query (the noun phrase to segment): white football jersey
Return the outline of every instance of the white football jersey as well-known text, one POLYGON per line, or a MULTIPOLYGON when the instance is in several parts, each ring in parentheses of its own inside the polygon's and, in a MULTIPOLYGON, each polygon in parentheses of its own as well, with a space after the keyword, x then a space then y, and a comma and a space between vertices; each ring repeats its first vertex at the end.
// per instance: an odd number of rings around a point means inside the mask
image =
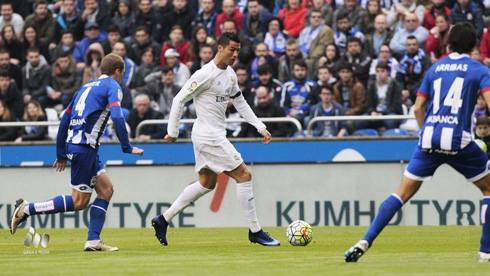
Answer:
POLYGON ((197 118, 192 131, 192 135, 198 138, 203 138, 214 139, 226 136, 225 112, 226 112, 228 100, 232 99, 234 105, 239 112, 248 122, 256 127, 259 132, 266 128, 265 126, 255 115, 244 99, 238 86, 237 77, 233 69, 229 66, 225 70, 218 68, 213 60, 194 73, 174 98, 169 118, 168 133, 171 137, 178 138, 179 128, 179 122, 182 115, 184 104, 192 98, 196 108, 197 118))

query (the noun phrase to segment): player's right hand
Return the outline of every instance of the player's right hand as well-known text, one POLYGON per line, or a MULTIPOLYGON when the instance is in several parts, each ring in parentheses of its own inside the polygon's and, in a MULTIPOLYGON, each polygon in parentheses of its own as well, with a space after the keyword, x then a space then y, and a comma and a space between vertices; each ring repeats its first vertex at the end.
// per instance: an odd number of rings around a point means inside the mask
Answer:
POLYGON ((56 168, 56 172, 57 171, 61 172, 65 170, 67 162, 67 160, 64 160, 56 159, 55 163, 53 164, 53 168, 56 168))
POLYGON ((266 145, 270 143, 272 140, 272 138, 270 132, 266 129, 265 129, 260 132, 260 133, 264 138, 263 137, 262 143, 266 145))
POLYGON ((130 153, 142 156, 144 152, 144 150, 142 149, 136 148, 138 147, 133 147, 132 152, 130 153))
POLYGON ((164 139, 166 142, 171 143, 175 143, 177 139, 177 138, 172 137, 168 135, 166 135, 164 139))

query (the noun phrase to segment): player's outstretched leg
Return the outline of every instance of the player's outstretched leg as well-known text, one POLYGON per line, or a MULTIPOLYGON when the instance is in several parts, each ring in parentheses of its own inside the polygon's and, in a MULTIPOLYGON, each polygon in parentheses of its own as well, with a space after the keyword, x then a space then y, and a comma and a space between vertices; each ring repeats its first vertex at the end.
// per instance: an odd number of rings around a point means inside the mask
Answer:
POLYGON ((66 195, 60 195, 50 200, 41 202, 34 203, 30 203, 24 199, 20 199, 16 202, 14 211, 11 218, 10 229, 11 234, 14 234, 19 224, 26 220, 30 215, 43 214, 50 214, 64 212, 69 212, 74 211, 74 202, 72 196, 66 195))
POLYGON ((490 212, 488 209, 490 205, 490 173, 483 178, 483 179, 479 180, 474 183, 480 189, 484 195, 481 210, 481 214, 482 234, 480 242, 480 249, 478 253, 478 262, 490 262, 490 212))
POLYGON ((163 215, 159 215, 151 220, 151 223, 155 230, 155 235, 160 243, 165 246, 168 245, 166 237, 167 231, 168 226, 173 217, 177 215, 192 203, 198 200, 199 198, 213 190, 216 184, 217 176, 215 173, 205 169, 203 169, 199 174, 199 180, 186 187, 181 194, 165 213, 163 215), (208 187, 204 187, 205 184, 208 187))
POLYGON ((236 187, 238 200, 242 207, 244 213, 249 223, 249 239, 252 243, 256 243, 260 244, 264 246, 279 246, 280 242, 270 237, 268 233, 263 231, 259 224, 256 212, 254 200, 252 180, 251 172, 244 163, 240 163, 242 164, 237 168, 231 172, 227 173, 230 177, 234 178, 238 182, 236 187))
POLYGON ((376 216, 364 237, 346 252, 344 256, 344 262, 356 262, 369 249, 376 238, 393 217, 401 208, 405 202, 409 200, 417 191, 419 189, 422 182, 418 181, 412 180, 404 176, 403 182, 396 192, 386 199, 381 206, 376 216))
POLYGON ((105 221, 107 209, 111 198, 113 193, 113 186, 107 174, 108 173, 103 173, 97 177, 97 182, 95 188, 98 196, 92 204, 90 211, 90 216, 88 236, 87 240, 84 247, 84 251, 118 251, 118 247, 114 247, 104 244, 100 239, 100 235, 105 221))

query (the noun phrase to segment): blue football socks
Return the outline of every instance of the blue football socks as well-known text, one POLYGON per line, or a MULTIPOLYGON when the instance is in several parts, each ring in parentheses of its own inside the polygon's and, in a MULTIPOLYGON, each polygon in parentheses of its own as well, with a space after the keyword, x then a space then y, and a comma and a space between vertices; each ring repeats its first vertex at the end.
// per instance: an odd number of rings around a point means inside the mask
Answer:
POLYGON ((107 209, 109 204, 109 202, 105 200, 100 198, 96 198, 93 203, 91 207, 90 214, 90 218, 88 236, 88 240, 100 240, 100 234, 104 224, 106 216, 107 209))
POLYGON ((365 240, 369 242, 369 246, 371 246, 373 242, 383 229, 391 220, 396 213, 403 205, 402 201, 397 195, 393 194, 384 201, 371 225, 363 238, 365 240))
POLYGON ((29 215, 42 214, 51 214, 63 212, 69 212, 74 210, 74 204, 72 196, 66 195, 60 195, 50 200, 42 202, 32 203, 29 204, 29 215))

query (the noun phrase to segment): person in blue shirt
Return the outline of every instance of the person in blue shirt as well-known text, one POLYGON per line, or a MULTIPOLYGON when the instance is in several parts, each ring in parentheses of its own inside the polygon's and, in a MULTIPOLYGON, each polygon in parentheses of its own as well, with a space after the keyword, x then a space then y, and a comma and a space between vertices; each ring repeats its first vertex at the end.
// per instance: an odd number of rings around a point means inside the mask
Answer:
POLYGON ((345 253, 345 262, 356 262, 372 245, 376 238, 399 210, 419 189, 423 181, 430 180, 437 168, 443 164, 448 164, 465 177, 469 182, 473 182, 482 192, 484 196, 482 201, 481 220, 483 229, 478 256, 480 262, 490 262, 490 213, 488 209, 490 202, 490 162, 487 156, 474 141, 474 137, 471 133, 473 126, 473 114, 480 89, 487 104, 490 105, 490 71, 488 67, 470 58, 469 54, 475 46, 477 41, 477 34, 473 26, 467 22, 455 24, 449 35, 450 48, 453 53, 435 63, 428 71, 419 89, 415 103, 415 116, 421 130, 420 139, 406 170, 401 184, 394 194, 388 197, 381 206, 378 213, 364 237, 345 253))
POLYGON ((94 22, 89 21, 89 22, 85 24, 85 36, 77 45, 73 53, 73 56, 77 63, 81 63, 85 62, 85 54, 88 49, 90 45, 97 42, 101 44, 107 39, 107 35, 105 32, 101 32, 98 24, 94 22))
POLYGON ((49 214, 82 210, 87 207, 94 188, 97 193, 97 198, 93 201, 90 212, 90 221, 87 241, 84 248, 85 251, 117 251, 118 247, 111 247, 101 242, 100 235, 105 219, 107 209, 113 193, 113 185, 102 165, 98 155, 100 141, 110 116, 112 118, 123 152, 132 154, 143 155, 143 150, 133 146, 129 143, 128 134, 120 104, 123 95, 120 85, 125 69, 122 58, 114 54, 110 54, 101 61, 101 77, 88 83, 81 87, 67 108, 61 120, 56 142, 57 150, 57 158, 53 166, 58 171, 64 171, 67 161, 71 161, 71 179, 72 195, 60 195, 50 200, 34 203, 30 203, 22 199, 17 200, 11 220, 11 233, 14 234, 19 224, 26 220, 29 216, 39 214, 49 214))

